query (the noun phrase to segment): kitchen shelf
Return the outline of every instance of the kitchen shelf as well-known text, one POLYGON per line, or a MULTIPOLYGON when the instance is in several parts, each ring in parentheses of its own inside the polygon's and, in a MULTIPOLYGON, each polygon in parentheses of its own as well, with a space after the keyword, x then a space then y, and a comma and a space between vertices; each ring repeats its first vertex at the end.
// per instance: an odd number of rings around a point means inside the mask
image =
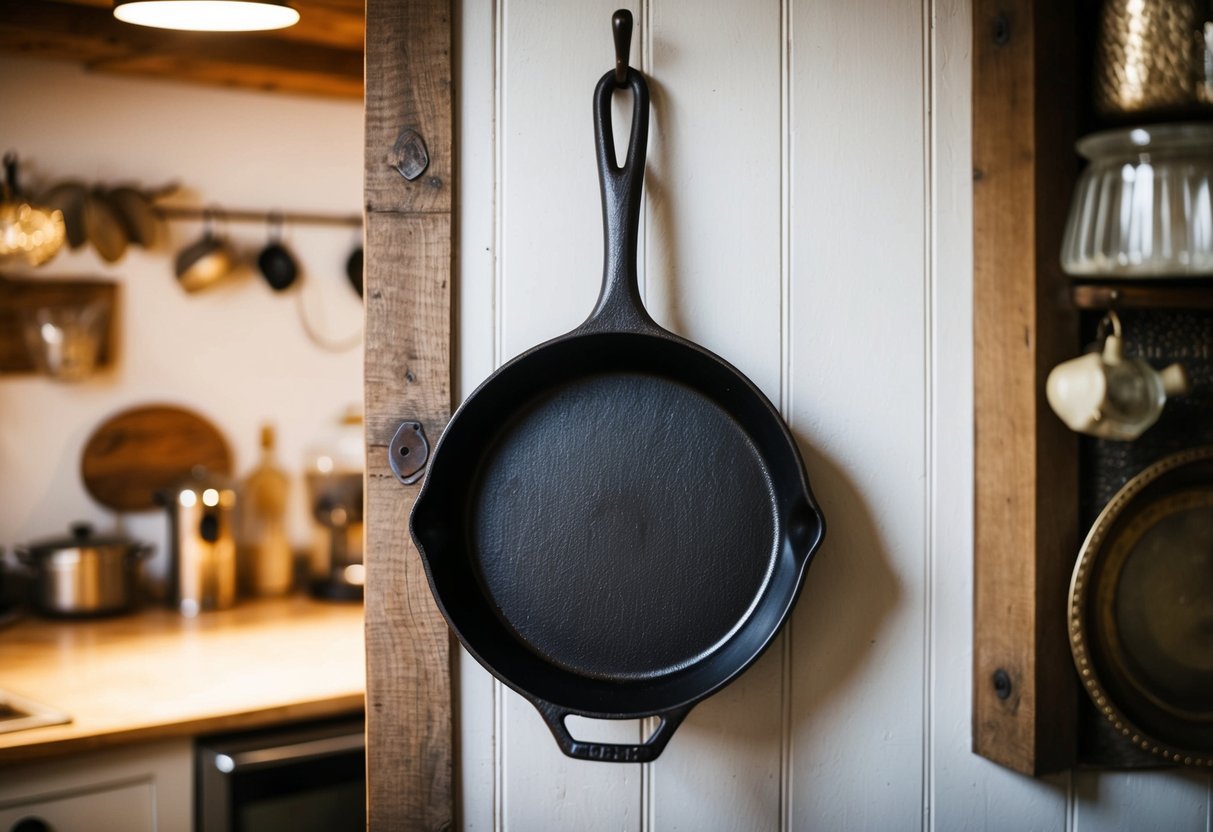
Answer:
POLYGON ((1180 310, 1213 310, 1213 278, 1169 279, 1104 282, 1076 282, 1070 289, 1070 303, 1075 309, 1084 310, 1131 309, 1180 310))
POLYGON ((104 324, 106 336, 102 342, 98 356, 98 366, 107 366, 113 359, 113 331, 118 301, 118 288, 115 282, 101 279, 11 278, 0 275, 0 375, 36 373, 36 368, 25 344, 23 333, 23 316, 26 311, 44 306, 101 301, 111 310, 109 319, 104 324))
POLYGON ((1080 438, 1054 416, 1044 394, 1050 369, 1081 352, 1094 324, 1093 313, 1110 308, 1138 311, 1134 333, 1147 340, 1159 360, 1179 360, 1171 341, 1188 350, 1194 368, 1209 347, 1213 278, 1075 279, 1060 270, 1061 239, 1080 161, 1074 150, 1076 138, 1109 127, 1093 111, 1089 77, 1101 4, 1096 0, 1060 4, 1036 0, 976 0, 973 9, 973 89, 972 94, 974 273, 974 588, 972 746, 974 752, 1009 768, 1034 776, 1075 767, 1126 769, 1166 764, 1126 743, 1080 689, 1067 631, 1067 597, 1071 575, 1090 516, 1132 474, 1178 445, 1201 440, 1191 424, 1209 424, 1186 400, 1192 422, 1151 444, 1149 436, 1126 449, 1080 438))

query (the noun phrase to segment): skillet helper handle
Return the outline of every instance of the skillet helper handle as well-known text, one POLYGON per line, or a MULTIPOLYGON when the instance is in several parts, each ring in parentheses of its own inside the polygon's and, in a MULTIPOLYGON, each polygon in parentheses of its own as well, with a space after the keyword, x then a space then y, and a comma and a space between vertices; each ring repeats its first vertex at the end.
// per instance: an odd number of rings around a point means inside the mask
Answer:
POLYGON ((616 83, 616 69, 609 70, 600 80, 595 90, 593 100, 595 143, 602 201, 605 257, 602 289, 596 306, 587 323, 603 325, 607 328, 626 331, 656 326, 646 312, 640 297, 637 272, 638 232, 648 136, 650 98, 647 82, 637 69, 627 67, 625 84, 616 83), (624 164, 618 165, 612 122, 611 103, 614 91, 625 87, 631 90, 633 107, 629 142, 624 164))
POLYGON ((549 728, 562 752, 567 756, 578 759, 612 762, 633 762, 638 763, 651 762, 657 758, 692 707, 677 708, 654 715, 660 719, 659 725, 645 742, 637 744, 621 744, 586 742, 574 739, 565 724, 565 718, 574 712, 546 702, 536 701, 535 706, 549 728))

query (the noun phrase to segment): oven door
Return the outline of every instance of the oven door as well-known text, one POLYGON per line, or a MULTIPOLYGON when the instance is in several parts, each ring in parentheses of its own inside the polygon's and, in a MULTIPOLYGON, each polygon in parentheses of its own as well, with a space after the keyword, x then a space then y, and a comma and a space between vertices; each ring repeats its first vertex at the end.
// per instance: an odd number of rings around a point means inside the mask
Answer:
POLYGON ((365 736, 362 718, 338 722, 318 723, 277 730, 200 738, 195 748, 197 828, 200 832, 255 832, 284 829, 300 832, 364 829, 366 821, 365 736))

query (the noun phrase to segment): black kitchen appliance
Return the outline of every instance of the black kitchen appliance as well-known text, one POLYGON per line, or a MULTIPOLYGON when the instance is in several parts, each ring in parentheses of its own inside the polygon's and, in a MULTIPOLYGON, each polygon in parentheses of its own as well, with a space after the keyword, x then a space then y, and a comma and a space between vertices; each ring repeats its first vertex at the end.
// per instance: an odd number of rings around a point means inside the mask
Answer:
POLYGON ((325 832, 364 829, 366 825, 365 735, 362 717, 200 738, 195 746, 195 787, 196 827, 199 832, 258 832, 262 830, 290 830, 294 832, 325 832))

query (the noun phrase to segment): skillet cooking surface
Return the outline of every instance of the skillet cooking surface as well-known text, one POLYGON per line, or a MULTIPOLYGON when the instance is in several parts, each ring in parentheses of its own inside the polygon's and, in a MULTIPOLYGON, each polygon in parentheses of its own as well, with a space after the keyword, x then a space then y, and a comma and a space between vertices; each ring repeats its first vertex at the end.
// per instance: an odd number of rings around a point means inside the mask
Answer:
POLYGON ((469 497, 469 543, 476 576, 506 627, 544 659, 573 672, 593 677, 642 678, 676 671, 711 651, 746 619, 769 579, 779 545, 775 497, 768 470, 746 431, 717 404, 691 388, 651 374, 619 371, 574 378, 534 398, 491 442, 469 497))

